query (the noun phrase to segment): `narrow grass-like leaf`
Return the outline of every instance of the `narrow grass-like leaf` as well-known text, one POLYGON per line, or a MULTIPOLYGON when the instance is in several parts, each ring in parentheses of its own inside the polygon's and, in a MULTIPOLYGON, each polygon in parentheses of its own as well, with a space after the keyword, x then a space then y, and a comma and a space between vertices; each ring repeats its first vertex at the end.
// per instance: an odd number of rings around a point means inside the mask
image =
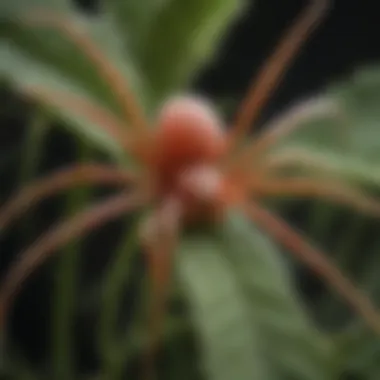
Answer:
MULTIPOLYGON (((43 150, 46 135, 49 128, 49 121, 45 114, 42 110, 38 109, 30 124, 26 129, 24 143, 22 159, 20 171, 20 182, 19 186, 20 188, 33 178, 37 172, 43 150)), ((33 210, 30 209, 23 224, 25 233, 28 234, 33 224, 31 219, 33 210)))
MULTIPOLYGON (((55 290, 53 298, 52 329, 52 371, 55 379, 62 380, 73 378, 76 372, 75 361, 75 348, 73 327, 77 300, 76 295, 78 291, 78 278, 80 266, 81 244, 81 240, 77 240, 70 243, 59 258, 56 279, 55 290)), ((67 204, 65 208, 68 217, 72 216, 86 205, 90 195, 90 189, 84 187, 70 191, 67 197, 67 204)), ((87 147, 80 143, 77 147, 79 161, 84 162, 91 157, 90 152, 87 147)))
MULTIPOLYGON (((138 242, 137 233, 138 222, 136 220, 132 225, 128 217, 124 235, 115 253, 112 261, 103 281, 102 292, 102 298, 99 323, 99 330, 98 341, 102 364, 102 371, 103 375, 114 380, 122 378, 123 369, 128 359, 128 353, 124 346, 126 346, 120 336, 124 338, 124 333, 120 334, 116 329, 118 312, 122 301, 123 291, 130 275, 131 267, 131 261, 137 249, 138 242)), ((130 343, 126 348, 130 348, 130 343)))
POLYGON ((23 161, 21 165, 20 172, 20 186, 24 185, 30 180, 31 180, 38 169, 38 165, 41 157, 44 138, 48 130, 48 120, 45 114, 41 110, 37 110, 36 113, 32 119, 31 125, 26 128, 23 153, 23 161))

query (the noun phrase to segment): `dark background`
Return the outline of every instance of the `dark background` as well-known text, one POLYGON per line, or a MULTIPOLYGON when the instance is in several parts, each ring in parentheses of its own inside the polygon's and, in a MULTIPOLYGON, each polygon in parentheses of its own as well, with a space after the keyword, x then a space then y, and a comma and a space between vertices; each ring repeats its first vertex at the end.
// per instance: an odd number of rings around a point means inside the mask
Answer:
MULTIPOLYGON (((328 83, 347 77, 359 66, 378 60, 380 56, 379 38, 380 30, 376 1, 337 0, 323 24, 314 34, 293 65, 276 94, 263 112, 262 122, 296 99, 323 89, 328 83)), ((199 76, 194 85, 197 90, 218 98, 226 96, 242 99, 250 79, 272 50, 284 31, 307 2, 299 0, 257 0, 234 25, 223 44, 220 54, 199 76)), ((51 273, 45 268, 39 275, 33 277, 17 302, 12 330, 16 340, 25 347, 29 357, 34 360, 43 360, 48 338, 49 307, 45 299, 49 296, 52 282, 51 273)), ((2 130, 0 134, 1 155, 19 146, 20 141, 29 109, 8 93, 2 93, 1 118, 2 130)), ((70 147, 70 138, 62 132, 54 132, 50 138, 41 168, 41 173, 74 159, 75 154, 70 147)), ((103 266, 103 252, 116 234, 112 226, 102 231, 101 243, 97 243, 86 266, 89 277, 103 266)), ((20 247, 16 231, 1 242, 1 271, 3 272, 20 247)), ((53 201, 38 214, 38 218, 33 221, 35 232, 42 231, 59 212, 53 201)), ((0 171, 1 191, 3 195, 9 192, 15 184, 14 173, 18 162, 17 157, 13 162, 0 171)), ((94 12, 97 8, 97 2, 93 0, 78 0, 82 9, 88 12, 94 12)), ((91 367, 91 344, 82 343, 83 353, 80 358, 91 367)), ((303 290, 307 298, 314 292, 313 287, 303 284, 303 290)), ((86 330, 82 336, 81 342, 86 341, 86 330)))

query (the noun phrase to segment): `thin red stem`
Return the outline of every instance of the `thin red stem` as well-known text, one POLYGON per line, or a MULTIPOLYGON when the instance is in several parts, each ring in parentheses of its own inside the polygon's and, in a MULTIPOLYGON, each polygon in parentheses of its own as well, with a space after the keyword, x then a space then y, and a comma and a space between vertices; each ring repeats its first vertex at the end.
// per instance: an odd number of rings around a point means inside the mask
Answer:
POLYGON ((148 221, 144 228, 142 239, 144 244, 147 257, 148 268, 151 281, 151 308, 149 312, 150 334, 150 346, 148 350, 145 365, 145 380, 151 380, 155 378, 154 367, 154 358, 157 352, 157 347, 159 343, 160 335, 165 316, 165 307, 168 295, 172 273, 174 257, 174 253, 177 243, 180 225, 181 209, 179 202, 175 199, 169 199, 158 209, 148 221))
POLYGON ((54 251, 55 251, 73 239, 81 236, 107 223, 120 217, 124 214, 138 207, 146 202, 147 198, 144 192, 130 194, 124 193, 120 195, 114 196, 105 201, 102 201, 92 206, 86 210, 67 220, 56 225, 21 254, 20 257, 8 272, 4 280, 0 289, 0 328, 3 329, 6 322, 7 315, 12 301, 16 295, 22 284, 30 274, 34 272, 49 256, 54 251))
POLYGON ((249 89, 246 97, 243 101, 238 112, 229 137, 230 153, 236 148, 239 141, 247 132, 251 126, 256 120, 262 108, 275 90, 287 68, 288 68, 295 56, 315 27, 321 20, 327 9, 330 2, 329 0, 313 0, 304 12, 300 16, 280 42, 273 54, 264 64, 257 77, 252 83, 249 89))
POLYGON ((45 104, 54 106, 59 108, 63 107, 78 115, 83 117, 89 121, 102 129, 117 142, 122 144, 125 149, 130 148, 132 141, 131 134, 124 126, 122 122, 114 115, 94 101, 74 94, 61 91, 53 90, 40 86, 23 86, 21 89, 24 94, 37 100, 45 104))
POLYGON ((286 137, 297 130, 308 126, 310 122, 318 118, 329 116, 343 118, 343 114, 337 102, 331 99, 325 99, 311 99, 297 104, 277 117, 266 126, 261 134, 239 154, 237 154, 235 165, 239 167, 248 167, 252 165, 255 160, 259 159, 272 147, 286 137))
POLYGON ((56 13, 42 10, 26 16, 23 20, 26 24, 35 27, 44 27, 56 29, 60 31, 80 48, 85 55, 93 62, 100 74, 112 90, 124 114, 125 119, 130 121, 137 132, 148 131, 148 124, 143 111, 137 101, 132 91, 127 84, 125 79, 116 67, 113 66, 111 62, 106 56, 86 34, 81 32, 73 22, 56 13))
POLYGON ((348 206, 362 213, 378 217, 380 216, 380 203, 376 200, 370 198, 355 188, 344 183, 323 178, 316 179, 310 178, 294 177, 296 178, 270 179, 263 179, 253 182, 252 191, 255 196, 268 197, 274 196, 279 197, 306 197, 317 198, 337 204, 348 206))
POLYGON ((19 193, 9 200, 0 210, 0 231, 3 231, 8 225, 29 208, 48 197, 73 187, 90 184, 98 184, 111 186, 120 185, 125 186, 137 184, 137 176, 122 169, 116 169, 111 166, 96 164, 82 164, 66 167, 49 175, 48 177, 37 180, 22 188, 19 193))

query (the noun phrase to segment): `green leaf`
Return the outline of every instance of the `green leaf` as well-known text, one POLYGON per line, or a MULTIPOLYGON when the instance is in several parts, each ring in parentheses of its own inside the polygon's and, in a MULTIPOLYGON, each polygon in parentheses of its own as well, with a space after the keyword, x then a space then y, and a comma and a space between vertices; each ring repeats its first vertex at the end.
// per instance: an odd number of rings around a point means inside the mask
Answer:
POLYGON ((129 215, 125 221, 124 231, 121 240, 116 249, 112 260, 105 274, 101 289, 101 308, 99 317, 98 336, 98 350, 101 357, 102 373, 106 376, 115 380, 121 378, 125 364, 128 359, 128 350, 131 346, 130 342, 131 338, 129 333, 125 339, 128 345, 119 337, 124 335, 116 330, 119 310, 122 303, 124 292, 132 271, 132 260, 135 256, 138 240, 138 228, 140 224, 140 218, 138 217, 131 222, 129 215))
POLYGON ((378 138, 379 134, 379 128, 380 110, 379 106, 380 96, 380 67, 376 65, 360 69, 355 74, 350 80, 337 87, 337 93, 344 105, 344 109, 346 113, 346 119, 349 123, 350 131, 350 153, 360 155, 368 160, 367 162, 375 163, 380 165, 380 143, 378 138))
MULTIPOLYGON (((125 57, 120 40, 117 35, 113 33, 112 25, 106 20, 100 18, 86 19, 73 12, 73 9, 64 2, 52 2, 39 0, 27 1, 16 0, 12 6, 8 5, 1 20, 0 69, 0 75, 4 76, 19 88, 29 85, 36 85, 53 91, 58 90, 74 94, 116 112, 119 110, 114 95, 104 79, 100 77, 92 61, 84 55, 82 49, 58 31, 42 28, 32 28, 21 22, 19 16, 31 14, 36 10, 53 11, 59 11, 59 15, 81 26, 113 65, 119 70, 128 81, 132 89, 138 96, 141 82, 131 63, 125 57)), ((67 122, 68 126, 82 138, 89 141, 118 160, 122 159, 124 153, 118 143, 105 133, 100 125, 83 117, 64 105, 53 106, 54 111, 67 122)))
POLYGON ((233 266, 250 303, 251 320, 258 328, 264 343, 263 350, 268 363, 276 379, 298 379, 307 380, 330 379, 334 378, 332 364, 330 359, 333 352, 333 348, 327 338, 319 332, 309 319, 300 301, 297 297, 297 292, 292 283, 291 278, 280 254, 274 245, 261 233, 241 216, 237 214, 231 214, 224 226, 222 239, 226 248, 226 257, 233 266))
POLYGON ((240 0, 172 0, 167 3, 153 20, 146 41, 143 45, 143 56, 140 64, 152 91, 153 104, 161 101, 170 94, 177 91, 187 85, 197 70, 208 61, 216 51, 228 26, 242 9, 240 0))
POLYGON ((14 0, 10 1, 5 1, 1 2, 0 9, 0 14, 2 18, 8 16, 13 16, 17 14, 21 11, 24 12, 36 7, 40 8, 48 9, 61 12, 72 12, 74 8, 73 7, 73 2, 69 0, 14 0))
POLYGON ((129 51, 133 53, 134 57, 139 57, 146 46, 144 46, 144 39, 146 39, 152 22, 162 8, 173 0, 156 0, 134 1, 107 0, 104 5, 105 10, 109 13, 111 18, 115 24, 119 33, 120 37, 124 40, 129 51))
MULTIPOLYGON (((343 177, 356 182, 378 186, 380 185, 380 142, 378 138, 379 132, 380 109, 378 105, 380 101, 380 66, 361 68, 353 77, 346 81, 329 86, 321 96, 336 102, 342 108, 342 118, 327 114, 325 118, 302 123, 299 129, 280 142, 277 147, 277 153, 303 152, 304 156, 308 154, 313 162, 312 166, 333 175, 343 177)), ((305 166, 305 159, 299 159, 299 167, 305 166)))
MULTIPOLYGON (((51 331, 51 351, 52 371, 56 380, 63 380, 75 377, 75 363, 76 349, 74 341, 75 331, 73 327, 75 322, 75 311, 78 301, 77 297, 79 285, 80 264, 82 251, 82 240, 76 239, 62 249, 62 256, 59 257, 55 281, 56 281, 53 297, 51 331)), ((66 205, 65 210, 66 218, 74 217, 79 210, 84 208, 88 203, 92 196, 90 187, 71 189, 66 197, 66 205)), ((76 147, 79 161, 83 163, 92 159, 92 152, 83 143, 79 143, 76 147)))
POLYGON ((346 373, 350 374, 358 378, 369 379, 373 380, 377 379, 380 372, 380 340, 376 337, 360 324, 352 326, 335 338, 338 349, 336 360, 340 363, 341 367, 345 369, 346 373))
POLYGON ((265 379, 265 372, 259 352, 258 332, 250 319, 247 301, 232 267, 222 256, 223 246, 211 238, 198 235, 185 238, 182 242, 177 257, 177 263, 180 279, 182 283, 185 295, 191 307, 191 316, 194 323, 200 344, 204 370, 208 380, 240 380, 265 379))
MULTIPOLYGON (((21 87, 21 93, 24 86, 34 85, 41 86, 49 90, 55 90, 64 91, 67 93, 73 93, 78 96, 86 97, 86 94, 74 84, 51 71, 47 67, 32 61, 26 57, 9 44, 3 43, 0 46, 0 72, 15 84, 16 88, 21 87)), ((92 142, 100 149, 116 158, 120 158, 123 153, 118 144, 109 136, 103 131, 100 125, 96 125, 61 104, 60 106, 53 106, 54 111, 67 122, 67 126, 77 133, 79 137, 92 142)))
POLYGON ((93 41, 102 55, 107 57, 108 62, 114 66, 126 78, 137 97, 141 97, 141 88, 142 84, 130 57, 125 52, 122 41, 114 31, 111 23, 103 17, 85 17, 71 8, 40 0, 32 0, 27 2, 18 0, 13 4, 12 9, 7 9, 7 13, 2 13, 0 36, 4 39, 9 41, 24 54, 36 61, 47 65, 49 69, 62 76, 62 80, 69 79, 100 102, 116 112, 120 112, 120 108, 111 89, 103 78, 99 74, 92 60, 85 54, 83 49, 74 42, 60 30, 52 27, 41 27, 31 26, 22 21, 22 17, 32 16, 34 12, 42 11, 47 12, 52 12, 61 19, 67 20, 84 33, 93 41))
POLYGON ((342 179, 361 185, 375 188, 380 186, 380 165, 367 160, 361 157, 357 157, 346 153, 334 151, 334 149, 322 148, 318 148, 311 146, 296 146, 285 148, 279 150, 271 157, 276 156, 279 162, 282 158, 282 163, 285 167, 284 162, 288 162, 286 169, 289 173, 291 169, 293 174, 303 174, 310 175, 315 174, 326 175, 331 178, 342 179))
POLYGON ((27 2, 19 0, 11 3, 2 15, 0 26, 0 36, 2 40, 8 41, 28 57, 47 66, 51 70, 61 76, 63 80, 69 80, 100 102, 115 112, 120 113, 120 107, 111 88, 104 77, 100 74, 96 65, 86 54, 83 48, 74 41, 60 29, 52 26, 57 23, 52 21, 52 25, 42 26, 29 25, 24 21, 25 17, 30 17, 39 12, 51 12, 51 17, 58 17, 60 21, 69 22, 77 30, 93 42, 97 49, 107 62, 119 71, 125 79, 132 90, 142 102, 142 81, 130 57, 125 50, 123 42, 115 32, 112 23, 105 17, 84 17, 72 7, 40 0, 32 0, 27 2))

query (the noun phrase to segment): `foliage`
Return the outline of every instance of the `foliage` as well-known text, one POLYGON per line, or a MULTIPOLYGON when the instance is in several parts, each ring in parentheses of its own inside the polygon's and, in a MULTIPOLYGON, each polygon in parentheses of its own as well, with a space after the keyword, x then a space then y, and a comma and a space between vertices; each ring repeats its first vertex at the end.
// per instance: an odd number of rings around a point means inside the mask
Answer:
MULTIPOLYGON (((174 360, 169 363, 169 376, 193 379, 227 380, 238 379, 337 379, 338 374, 348 370, 374 380, 380 371, 379 360, 371 360, 379 350, 379 342, 360 326, 346 326, 330 333, 332 322, 342 311, 328 312, 326 304, 331 303, 331 297, 325 293, 318 301, 315 313, 316 318, 311 318, 293 283, 292 263, 284 259, 283 252, 264 234, 238 215, 232 214, 216 232, 190 234, 184 238, 176 257, 176 275, 179 280, 173 296, 187 305, 188 313, 180 318, 180 328, 168 317, 165 349, 179 345, 183 351, 179 352, 183 370, 175 366, 174 360), (183 330, 190 331, 197 344, 196 354, 187 355, 189 348, 185 342, 183 330), (194 361, 201 371, 185 370, 195 366, 194 361)), ((55 30, 31 30, 19 17, 39 7, 60 12, 83 26, 109 59, 123 74, 152 117, 156 108, 168 94, 182 90, 187 87, 198 69, 214 55, 227 27, 244 7, 239 0, 188 1, 184 0, 167 0, 131 3, 114 0, 107 1, 104 11, 98 16, 85 17, 72 7, 68 0, 11 0, 0 6, 1 14, 6 16, 1 21, 0 72, 21 94, 26 87, 37 85, 52 90, 65 90, 95 101, 100 105, 121 115, 117 100, 97 72, 92 62, 63 35, 55 30)), ((302 155, 306 151, 314 157, 312 164, 305 168, 316 175, 343 177, 375 191, 380 187, 380 171, 378 131, 380 91, 380 71, 378 66, 361 71, 351 79, 328 88, 320 97, 336 99, 343 105, 345 119, 328 117, 305 126, 269 153, 274 156, 302 155)), ((126 237, 112 256, 114 262, 106 271, 104 283, 104 302, 91 306, 103 308, 100 313, 99 353, 105 378, 121 378, 124 367, 132 363, 134 355, 141 355, 146 344, 146 338, 139 325, 132 322, 128 332, 114 331, 116 315, 121 302, 123 290, 131 276, 129 257, 135 250, 136 231, 128 225, 126 237)), ((74 318, 72 308, 77 278, 75 257, 81 253, 77 245, 60 264, 61 280, 56 296, 66 301, 57 305, 54 327, 56 361, 53 367, 54 378, 70 379, 75 369, 70 356, 72 341, 64 339, 70 332, 70 318, 74 318)), ((78 149, 82 160, 92 158, 97 150, 123 165, 130 165, 117 141, 101 131, 93 120, 84 120, 63 103, 45 104, 52 113, 44 114, 48 118, 58 117, 78 139, 78 149)), ((378 245, 356 276, 378 299, 379 283, 375 263, 378 245)), ((311 215, 312 237, 319 239, 315 226, 321 224, 328 228, 339 210, 324 205, 322 218, 320 204, 311 215)), ((81 207, 89 195, 76 192, 70 195, 68 211, 81 207)), ((21 379, 20 365, 6 363, 5 368, 21 379)), ((298 160, 289 164, 294 170, 304 170, 304 162, 298 160)), ((333 242, 321 238, 321 245, 340 246, 343 238, 333 242)), ((32 136, 30 143, 43 145, 43 138, 36 141, 32 136)), ((343 252, 341 263, 348 256, 343 252)))

